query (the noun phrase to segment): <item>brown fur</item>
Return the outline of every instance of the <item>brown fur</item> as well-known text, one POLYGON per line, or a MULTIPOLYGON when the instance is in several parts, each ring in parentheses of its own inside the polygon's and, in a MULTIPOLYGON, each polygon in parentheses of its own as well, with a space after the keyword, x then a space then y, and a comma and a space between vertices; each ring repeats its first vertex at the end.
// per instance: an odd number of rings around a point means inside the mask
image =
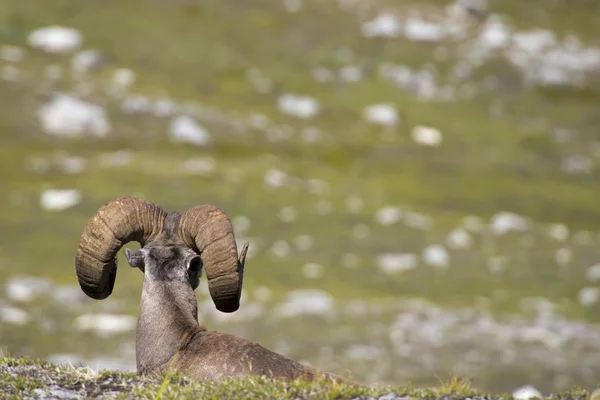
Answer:
POLYGON ((335 381, 357 385, 338 376, 311 368, 263 347, 258 344, 237 336, 208 330, 197 322, 197 302, 194 291, 198 285, 202 271, 188 268, 199 256, 166 230, 162 235, 147 244, 137 252, 126 250, 127 259, 131 266, 144 270, 143 290, 137 327, 136 356, 138 372, 144 374, 156 373, 163 374, 172 366, 175 370, 192 377, 204 380, 217 381, 224 378, 239 378, 254 375, 262 375, 278 379, 291 380, 299 378, 314 379, 318 374, 335 381))

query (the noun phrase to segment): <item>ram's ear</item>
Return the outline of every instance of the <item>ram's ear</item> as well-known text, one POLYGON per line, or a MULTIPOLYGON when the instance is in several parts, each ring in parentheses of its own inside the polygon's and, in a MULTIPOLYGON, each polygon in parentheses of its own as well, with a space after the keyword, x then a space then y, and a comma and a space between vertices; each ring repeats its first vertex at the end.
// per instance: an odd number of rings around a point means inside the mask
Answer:
POLYGON ((200 256, 195 255, 189 258, 186 262, 186 266, 188 274, 188 280, 194 291, 199 285, 201 276, 202 276, 203 264, 200 256))
POLYGON ((125 254, 128 262, 130 266, 134 268, 138 268, 142 271, 145 271, 144 255, 142 251, 140 250, 135 251, 131 250, 128 248, 125 249, 125 254))

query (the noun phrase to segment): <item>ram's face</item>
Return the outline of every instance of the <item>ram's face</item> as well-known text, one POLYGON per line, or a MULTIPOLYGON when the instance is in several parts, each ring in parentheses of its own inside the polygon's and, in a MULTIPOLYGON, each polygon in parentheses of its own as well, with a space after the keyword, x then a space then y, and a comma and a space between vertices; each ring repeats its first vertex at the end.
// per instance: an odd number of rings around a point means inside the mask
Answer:
POLYGON ((189 283, 194 291, 199 285, 200 279, 202 273, 203 265, 200 256, 190 249, 184 246, 178 245, 155 245, 151 244, 137 251, 133 251, 129 249, 125 249, 125 253, 129 264, 132 267, 138 268, 144 273, 146 278, 155 281, 166 281, 168 282, 177 281, 189 283))

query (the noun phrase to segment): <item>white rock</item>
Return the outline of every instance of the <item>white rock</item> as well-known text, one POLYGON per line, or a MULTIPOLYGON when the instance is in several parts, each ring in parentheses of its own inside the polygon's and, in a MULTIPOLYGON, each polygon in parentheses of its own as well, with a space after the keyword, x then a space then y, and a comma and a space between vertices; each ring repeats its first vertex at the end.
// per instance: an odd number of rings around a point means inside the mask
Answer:
POLYGON ((126 166, 132 162, 134 158, 134 154, 129 150, 120 150, 113 152, 101 153, 99 157, 101 165, 105 166, 118 167, 122 167, 126 166))
POLYGON ((572 258, 572 253, 571 249, 567 248, 561 248, 556 251, 555 256, 555 260, 557 264, 561 266, 565 266, 570 263, 570 262, 572 258))
POLYGON ((412 211, 406 211, 404 214, 404 221, 407 226, 414 229, 420 229, 426 231, 430 229, 434 226, 434 221, 431 216, 425 215, 412 211))
POLYGON ((490 228, 491 232, 497 235, 502 235, 508 232, 513 231, 518 231, 523 232, 529 229, 529 224, 526 218, 513 213, 507 212, 500 212, 493 216, 490 224, 490 228))
POLYGON ((126 68, 120 68, 114 71, 112 82, 116 85, 123 88, 128 87, 134 83, 136 79, 136 75, 134 71, 126 68))
POLYGON ((84 171, 87 165, 87 160, 82 157, 72 156, 68 156, 58 162, 58 163, 63 171, 68 174, 75 174, 80 173, 84 171))
POLYGON ((99 51, 92 49, 88 49, 79 52, 74 55, 71 61, 71 68, 76 72, 85 72, 100 64, 102 61, 102 57, 99 51))
POLYGON ((363 36, 368 37, 384 37, 391 38, 398 37, 401 31, 401 27, 396 17, 392 14, 386 13, 382 13, 373 19, 360 25, 363 36))
POLYGON ((559 241, 564 241, 568 238, 569 234, 569 229, 563 224, 551 224, 548 230, 548 234, 553 238, 559 241))
POLYGON ((2 67, 1 74, 1 79, 8 82, 16 82, 20 80, 21 76, 21 70, 17 67, 13 65, 5 65, 2 67))
POLYGON ((593 305, 598 302, 598 300, 600 293, 600 289, 593 287, 586 287, 581 289, 578 293, 578 300, 580 304, 584 307, 588 307, 593 305))
POLYGON ((290 254, 291 248, 291 247, 288 242, 287 242, 283 240, 278 240, 272 244, 271 250, 276 256, 281 257, 285 257, 290 254))
POLYGON ((332 81, 335 77, 335 76, 334 72, 333 72, 327 68, 322 66, 316 66, 312 71, 312 76, 317 82, 322 83, 328 82, 332 81))
POLYGON ((600 263, 591 266, 586 269, 585 274, 586 279, 591 282, 595 282, 600 281, 600 263))
POLYGON ((281 221, 285 223, 289 223, 295 220, 297 214, 295 208, 290 206, 291 207, 285 207, 279 210, 278 217, 281 221))
POLYGON ((173 99, 167 98, 161 98, 154 101, 153 110, 153 114, 158 117, 167 117, 171 116, 175 113, 177 109, 177 105, 173 99))
POLYGON ((392 105, 388 104, 375 104, 366 107, 363 111, 363 117, 367 122, 379 125, 386 126, 397 126, 400 122, 400 117, 397 111, 392 105))
POLYGON ((469 232, 465 229, 461 228, 455 228, 447 235, 446 242, 448 246, 453 249, 467 249, 471 247, 473 241, 471 236, 469 232))
POLYGON ((266 187, 273 188, 278 188, 283 186, 288 182, 288 177, 286 173, 280 170, 276 169, 271 169, 266 172, 264 178, 264 183, 266 187))
POLYGON ((525 400, 537 397, 543 397, 541 393, 534 387, 530 385, 526 385, 516 389, 513 393, 513 398, 516 400, 525 400))
POLYGON ((287 12, 299 12, 302 7, 302 0, 283 0, 284 7, 287 12))
POLYGON ((515 32, 512 36, 512 41, 515 46, 526 53, 533 55, 557 44, 556 38, 553 32, 549 30, 536 28, 528 31, 515 32))
POLYGON ((422 257, 424 262, 434 267, 439 268, 448 268, 450 261, 450 256, 448 252, 444 246, 433 244, 435 245, 430 245, 425 248, 422 253, 422 257))
POLYGON ((19 47, 10 45, 2 45, 0 48, 0 60, 13 63, 17 63, 21 61, 25 58, 25 54, 26 54, 25 50, 19 47))
POLYGON ((194 158, 184 161, 181 165, 181 169, 187 173, 191 174, 207 176, 211 175, 215 171, 216 167, 215 162, 212 158, 194 158))
POLYGON ((411 136, 413 140, 417 143, 421 145, 433 147, 440 145, 442 141, 442 136, 441 132, 437 129, 432 127, 422 126, 415 126, 411 131, 411 136))
POLYGON ((198 124, 192 117, 181 115, 172 119, 169 125, 169 137, 173 143, 188 143, 199 146, 204 146, 210 143, 212 139, 208 131, 198 124))
POLYGON ((379 209, 375 215, 375 220, 381 225, 389 225, 394 224, 400 221, 402 217, 402 211, 398 207, 389 206, 379 209))
POLYGON ((442 40, 446 35, 446 34, 442 26, 422 19, 418 17, 409 17, 404 26, 404 35, 409 39, 415 41, 425 41, 430 42, 442 40))
POLYGON ((308 263, 303 265, 302 270, 303 275, 307 278, 312 279, 316 279, 322 277, 324 273, 324 268, 321 264, 315 263, 308 263))
POLYGON ((320 107, 318 101, 314 98, 309 96, 292 94, 282 94, 278 99, 277 105, 280 112, 302 119, 309 119, 315 117, 319 112, 320 107))
POLYGON ((82 42, 82 37, 79 31, 75 29, 57 25, 52 25, 46 27, 40 28, 30 33, 28 37, 28 41, 29 45, 40 50, 51 53, 69 53, 79 48, 82 42))
POLYGON ((418 264, 417 256, 412 253, 386 253, 378 256, 378 268, 387 274, 391 274, 400 272, 416 268, 418 264))
POLYGON ((101 336, 106 337, 131 331, 135 329, 137 322, 136 317, 128 315, 108 314, 98 313, 100 314, 86 314, 78 316, 73 323, 74 328, 79 331, 94 331, 101 336))
POLYGON ((306 235, 301 235, 297 236, 294 240, 294 243, 297 249, 302 251, 306 251, 310 250, 313 246, 314 244, 314 240, 312 236, 308 235, 304 234, 306 235))
POLYGON ((28 302, 32 300, 36 297, 42 295, 51 291, 52 282, 50 280, 24 276, 17 276, 9 279, 5 285, 6 294, 10 300, 21 302, 28 302))
POLYGON ((30 320, 29 314, 25 311, 19 308, 10 306, 0 306, 0 320, 4 323, 16 325, 23 325, 27 324, 30 320))
POLYGON ((276 308, 276 313, 283 317, 293 317, 301 315, 330 315, 333 311, 334 301, 333 297, 330 293, 317 289, 299 289, 287 293, 284 298, 284 302, 276 308))
POLYGON ((349 82, 359 82, 362 76, 362 71, 360 67, 358 66, 353 65, 349 65, 341 68, 339 72, 340 77, 342 81, 349 82))
POLYGON ((58 190, 56 189, 48 189, 43 192, 40 199, 40 205, 42 209, 49 211, 62 211, 78 204, 81 200, 82 196, 79 190, 75 189, 58 190))
POLYGON ((505 46, 509 43, 511 36, 511 30, 504 22, 497 18, 489 18, 485 23, 481 29, 479 40, 482 45, 490 49, 497 49, 505 46))
POLYGON ((111 129, 105 110, 101 106, 95 105, 66 94, 58 94, 48 103, 44 105, 39 109, 38 113, 44 132, 51 135, 72 137, 82 135, 87 133, 98 137, 104 137, 108 135, 111 129))

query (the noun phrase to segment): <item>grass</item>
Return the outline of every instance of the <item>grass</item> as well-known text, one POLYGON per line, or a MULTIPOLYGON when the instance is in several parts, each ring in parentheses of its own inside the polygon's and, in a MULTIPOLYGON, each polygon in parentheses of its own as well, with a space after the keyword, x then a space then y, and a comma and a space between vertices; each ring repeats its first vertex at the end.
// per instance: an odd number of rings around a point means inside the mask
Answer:
MULTIPOLYGON (((473 388, 468 381, 457 377, 453 377, 430 389, 421 389, 410 387, 388 387, 376 389, 364 389, 330 382, 325 380, 305 381, 299 380, 289 383, 258 377, 236 380, 227 380, 217 383, 195 381, 177 373, 171 374, 167 377, 143 377, 133 374, 110 371, 94 372, 84 368, 71 366, 57 366, 37 359, 19 358, 5 355, 0 358, 0 398, 23 398, 32 394, 35 389, 46 391, 61 389, 91 398, 109 394, 113 399, 128 399, 132 398, 161 400, 202 398, 207 400, 236 398, 243 399, 357 399, 376 398, 387 395, 391 398, 390 392, 399 397, 406 396, 423 399, 456 399, 480 397, 510 399, 509 395, 483 393, 473 388)), ((557 399, 581 399, 588 398, 589 394, 582 390, 573 390, 552 396, 557 399)))
MULTIPOLYGON (((18 66, 23 78, 18 82, 0 81, 0 169, 4 183, 0 203, 0 279, 4 281, 15 275, 49 276, 57 284, 76 285, 72 260, 83 227, 100 205, 120 195, 138 195, 174 211, 200 203, 220 204, 232 217, 247 216, 252 222, 248 231, 237 235, 247 237, 256 253, 248 261, 244 284, 248 293, 263 285, 272 291, 271 306, 291 290, 316 287, 330 292, 338 302, 360 299, 375 303, 392 303, 419 297, 445 308, 471 308, 481 298, 493 315, 523 315, 522 301, 529 298, 545 298, 559 305, 560 315, 593 323, 600 322, 599 303, 583 308, 576 298, 583 287, 596 285, 585 278, 585 270, 598 261, 597 233, 600 229, 598 158, 592 154, 597 141, 599 91, 596 80, 584 89, 545 90, 525 87, 515 80, 516 71, 504 62, 491 60, 465 82, 477 86, 490 76, 500 79, 499 89, 459 101, 444 103, 418 101, 410 91, 397 88, 374 72, 383 62, 407 65, 414 69, 435 63, 441 83, 455 84, 451 71, 458 59, 435 62, 436 45, 414 43, 408 40, 367 39, 361 35, 356 15, 340 11, 335 2, 304 1, 299 13, 286 13, 278 0, 168 2, 151 0, 83 2, 71 0, 32 1, 5 0, 0 10, 0 43, 26 47, 27 34, 42 25, 61 24, 81 30, 85 48, 99 49, 107 62, 81 79, 70 72, 70 58, 30 51, 18 66), (475 231, 471 248, 451 251, 452 261, 447 271, 438 271, 420 262, 418 268, 389 276, 376 267, 381 253, 420 253, 427 244, 446 242, 446 235, 472 215, 486 221, 501 210, 524 214, 535 222, 531 231, 498 237, 475 231), (166 134, 169 120, 144 113, 133 115, 121 112, 120 101, 104 93, 116 68, 130 68, 138 75, 130 93, 152 99, 165 97, 204 108, 202 123, 214 137, 214 145, 203 148, 170 143, 166 134), (109 139, 71 139, 51 137, 42 132, 34 114, 52 90, 73 91, 83 80, 97 88, 88 100, 105 105, 113 128, 109 139), (399 224, 381 226, 373 222, 376 212, 389 204, 427 215, 434 221, 433 228, 424 231, 399 224), (366 105, 388 102, 399 110, 402 122, 388 142, 380 138, 384 131, 365 122, 360 114, 366 105), (309 121, 282 115, 276 107, 278 95, 288 92, 311 95, 319 101, 321 113, 309 121), (58 214, 40 209, 39 195, 49 187, 80 189, 82 202, 58 214), (324 65, 335 72, 347 64, 362 66, 366 75, 356 83, 314 81, 313 68, 324 65), (409 138, 414 125, 431 125, 443 131, 444 142, 437 148, 422 148, 409 138), (563 160, 574 155, 591 156, 593 166, 588 174, 571 175, 561 169, 563 160), (209 158, 215 165, 213 172, 199 175, 183 171, 184 161, 209 158), (285 172, 291 183, 274 191, 265 189, 265 174, 275 169, 285 172), (65 154, 87 159, 85 171, 69 175, 59 165, 65 154), (274 87, 269 93, 258 92, 248 78, 251 68, 260 71, 274 87), (564 243, 547 237, 548 223, 564 223, 572 234, 564 243), (133 157, 126 167, 106 166, 106 156, 125 148, 133 157), (235 129, 257 114, 266 116, 272 129, 235 129), (64 66, 65 76, 53 85, 42 81, 48 65, 64 66), (308 279, 301 271, 306 262, 322 264, 325 274, 318 280, 308 279), (506 257, 506 270, 500 274, 490 273, 486 265, 495 256, 506 257), (572 250, 573 258, 564 269, 555 260, 556 251, 564 247, 572 250), (302 131, 316 127, 325 138, 313 144, 303 140, 302 131), (281 222, 277 213, 284 207, 293 207, 298 217, 290 223, 281 222), (291 244, 288 256, 273 255, 272 245, 281 240, 291 244), (300 234, 312 236, 313 247, 303 251, 294 244, 300 234), (557 128, 574 132, 566 143, 552 139, 557 128), (287 141, 268 140, 276 129, 293 132, 287 141), (362 199, 362 209, 348 211, 348 198, 362 199), (356 269, 342 266, 348 253, 359 260, 356 269), (32 171, 33 158, 49 164, 43 172, 32 171), (593 239, 583 245, 574 237, 587 232, 593 239), (354 234, 367 226, 367 236, 354 234), (320 193, 315 180, 327 188, 320 193), (502 109, 498 117, 491 110, 502 109)), ((596 46, 599 26, 595 2, 489 1, 490 11, 502 13, 519 28, 549 27, 561 37, 573 32, 587 44, 596 46)), ((59 327, 38 342, 39 325, 5 328, 6 343, 21 354, 48 356, 57 352, 109 352, 117 342, 92 339, 69 332, 70 317, 59 308, 48 310, 43 298, 33 305, 21 305, 41 320, 50 315, 59 327)), ((251 325, 239 328, 272 346, 281 338, 293 337, 303 358, 317 359, 316 344, 306 338, 322 324, 289 323, 295 330, 276 321, 267 327, 251 325)), ((91 304, 89 309, 136 313, 142 279, 135 271, 121 267, 111 303, 91 304)), ((373 1, 376 8, 396 7, 441 9, 448 1, 410 2, 373 1)), ((362 321, 352 328, 362 334, 354 341, 369 340, 362 321)), ((491 376, 485 384, 495 388, 507 384, 491 376)), ((553 386, 552 378, 542 378, 540 385, 553 386)), ((445 43, 451 55, 459 44, 445 43)), ((227 326, 214 321, 215 330, 227 326)), ((398 379, 392 370, 387 379, 398 379)))

